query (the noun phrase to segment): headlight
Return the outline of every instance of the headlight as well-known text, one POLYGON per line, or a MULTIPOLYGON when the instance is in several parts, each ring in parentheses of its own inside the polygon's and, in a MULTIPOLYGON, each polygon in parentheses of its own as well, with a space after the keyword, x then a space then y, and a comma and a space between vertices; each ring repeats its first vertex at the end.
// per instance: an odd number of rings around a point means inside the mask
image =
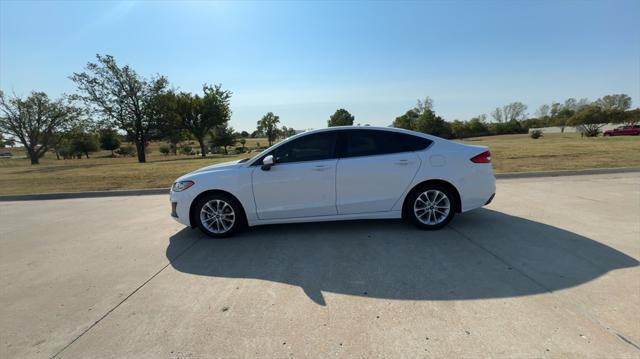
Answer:
POLYGON ((177 181, 179 182, 175 182, 172 187, 172 191, 176 192, 180 192, 185 190, 189 188, 194 185, 194 182, 192 181, 177 181))

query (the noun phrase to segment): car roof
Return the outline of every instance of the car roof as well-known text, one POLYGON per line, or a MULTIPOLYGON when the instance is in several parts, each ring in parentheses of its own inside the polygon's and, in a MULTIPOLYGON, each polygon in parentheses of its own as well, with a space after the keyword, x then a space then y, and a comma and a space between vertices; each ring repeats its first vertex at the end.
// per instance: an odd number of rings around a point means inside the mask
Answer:
POLYGON ((336 126, 324 128, 305 131, 295 135, 290 138, 313 133, 327 132, 332 131, 357 130, 379 130, 391 132, 404 133, 410 135, 426 138, 434 141, 434 136, 415 131, 408 130, 400 128, 391 127, 371 126, 366 125, 364 126, 336 126))

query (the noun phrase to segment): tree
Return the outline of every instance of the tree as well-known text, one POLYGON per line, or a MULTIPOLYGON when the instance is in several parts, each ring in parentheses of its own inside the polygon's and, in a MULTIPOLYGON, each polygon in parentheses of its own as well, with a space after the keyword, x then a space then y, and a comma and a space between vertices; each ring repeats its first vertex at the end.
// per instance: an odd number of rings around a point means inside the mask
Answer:
POLYGON ((240 137, 245 138, 247 138, 251 135, 246 131, 241 131, 240 136, 240 137))
POLYGON ((630 96, 623 94, 614 94, 612 95, 607 95, 595 101, 595 105, 606 111, 611 110, 625 111, 631 108, 632 101, 630 96))
POLYGON ((471 119, 468 123, 469 129, 473 136, 483 136, 489 134, 489 129, 486 123, 487 118, 486 114, 481 114, 471 119))
POLYGON ((486 123, 486 115, 482 114, 482 115, 477 116, 466 122, 455 120, 450 125, 453 138, 463 138, 475 136, 484 136, 489 134, 489 129, 486 123))
POLYGON ((169 152, 177 156, 177 149, 180 142, 186 140, 188 137, 188 133, 184 128, 177 110, 177 99, 176 94, 172 91, 168 91, 167 93, 154 97, 152 100, 150 108, 153 110, 158 121, 157 131, 154 137, 158 139, 164 140, 169 143, 169 152))
POLYGON ((328 121, 328 127, 339 126, 349 126, 353 125, 355 119, 353 115, 352 115, 346 110, 341 108, 341 109, 336 110, 334 114, 330 116, 330 118, 328 121))
POLYGON ((278 129, 277 125, 279 122, 279 116, 274 115, 272 112, 268 112, 267 114, 262 117, 262 119, 257 122, 257 132, 262 133, 266 136, 268 141, 270 147, 277 137, 278 129))
POLYGON ((430 134, 436 136, 446 138, 451 138, 452 133, 450 125, 442 118, 436 115, 432 110, 428 109, 419 116, 416 122, 415 126, 415 130, 421 132, 430 134))
POLYGON ((403 115, 396 118, 393 123, 392 126, 397 128, 401 128, 411 130, 416 130, 418 119, 421 115, 428 111, 433 112, 433 100, 429 97, 425 97, 425 100, 417 100, 416 106, 408 111, 403 115))
POLYGON ((535 115, 539 118, 543 118, 548 117, 550 116, 551 106, 547 104, 543 104, 537 109, 535 115))
MULTIPOLYGON (((624 120, 624 124, 628 126, 630 126, 637 125, 640 121, 640 108, 638 108, 633 110, 627 111, 625 113, 624 120)), ((8 139, 5 143, 10 146, 8 139)))
POLYGON ((111 151, 111 156, 113 157, 115 156, 114 151, 120 147, 121 143, 118 135, 116 130, 111 129, 104 129, 99 131, 100 148, 105 149, 103 150, 111 151))
POLYGON ((220 84, 212 86, 204 84, 203 87, 204 96, 202 97, 188 93, 180 93, 177 97, 177 112, 183 127, 197 140, 200 146, 202 158, 206 156, 205 137, 215 128, 226 124, 229 120, 231 115, 230 105, 231 91, 223 90, 220 84))
POLYGON ((410 130, 414 130, 416 126, 415 124, 419 116, 418 112, 414 108, 408 111, 403 115, 396 118, 393 123, 392 126, 396 128, 400 128, 410 130))
POLYGON ((25 100, 14 96, 12 99, 5 98, 4 93, 0 90, 0 129, 18 140, 23 144, 32 164, 38 164, 39 160, 55 142, 54 132, 68 129, 80 115, 80 110, 68 104, 62 99, 52 101, 44 92, 33 92, 25 100))
POLYGON ((429 97, 428 96, 423 100, 422 101, 418 99, 417 102, 415 109, 416 111, 419 115, 429 110, 432 111, 433 109, 433 100, 429 97))
POLYGON ((578 127, 585 136, 590 137, 596 137, 600 132, 600 130, 608 121, 606 114, 598 105, 591 105, 578 112, 569 119, 568 124, 578 127))
POLYGON ((574 115, 576 111, 571 109, 571 107, 567 106, 559 110, 559 111, 553 120, 553 125, 561 127, 561 133, 564 133, 565 128, 570 118, 574 115))
POLYGON ((210 143, 212 147, 223 147, 225 154, 228 154, 227 147, 235 145, 236 141, 236 135, 232 127, 228 127, 224 124, 216 127, 211 133, 211 138, 210 143))
POLYGON ((445 138, 451 138, 452 134, 451 125, 443 119, 435 114, 433 107, 433 100, 427 96, 424 101, 418 100, 416 106, 412 109, 408 111, 403 115, 395 119, 392 126, 398 128, 402 128, 422 132, 445 138))
POLYGON ((240 142, 242 146, 242 150, 243 154, 245 152, 245 148, 246 140, 243 136, 242 138, 240 138, 239 142, 240 142))
POLYGON ((92 133, 88 133, 80 130, 77 130, 71 133, 69 144, 73 153, 74 153, 80 158, 84 154, 88 160, 89 157, 89 153, 98 151, 98 142, 95 137, 92 133))
POLYGON ((149 139, 150 132, 157 127, 156 113, 150 105, 155 97, 166 93, 168 85, 166 77, 159 76, 148 79, 142 77, 127 65, 120 68, 112 56, 108 55, 96 55, 97 63, 88 62, 84 72, 75 73, 70 77, 76 84, 81 95, 79 96, 91 110, 102 115, 104 120, 113 126, 121 129, 135 142, 139 163, 146 163, 145 147, 149 139))
POLYGON ((502 123, 513 121, 522 121, 526 119, 527 115, 526 111, 528 106, 520 102, 514 102, 500 108, 496 108, 491 114, 497 122, 502 123))

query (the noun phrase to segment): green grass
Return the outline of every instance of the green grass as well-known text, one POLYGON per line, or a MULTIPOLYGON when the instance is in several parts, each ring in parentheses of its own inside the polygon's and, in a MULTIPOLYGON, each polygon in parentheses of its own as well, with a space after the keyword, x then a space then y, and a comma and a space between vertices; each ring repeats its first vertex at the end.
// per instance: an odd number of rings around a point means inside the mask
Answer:
MULTIPOLYGON (((239 155, 214 155, 204 159, 193 156, 165 156, 158 153, 159 143, 152 143, 148 149, 147 163, 139 164, 135 157, 123 158, 111 158, 107 152, 94 153, 90 159, 56 160, 54 155, 48 153, 41 161, 41 165, 31 166, 27 158, 0 159, 0 194, 16 194, 154 188, 168 188, 175 179, 185 173, 207 165, 244 158, 255 155, 254 153, 239 155)), ((494 168, 497 173, 612 167, 631 167, 640 166, 640 137, 581 138, 575 134, 548 134, 539 139, 532 139, 527 135, 508 135, 484 137, 462 140, 463 143, 489 146, 492 152, 494 168)), ((262 147, 267 145, 266 139, 248 139, 246 146, 253 149, 258 141, 262 147)), ((20 150, 15 149, 16 155, 23 155, 20 150)))

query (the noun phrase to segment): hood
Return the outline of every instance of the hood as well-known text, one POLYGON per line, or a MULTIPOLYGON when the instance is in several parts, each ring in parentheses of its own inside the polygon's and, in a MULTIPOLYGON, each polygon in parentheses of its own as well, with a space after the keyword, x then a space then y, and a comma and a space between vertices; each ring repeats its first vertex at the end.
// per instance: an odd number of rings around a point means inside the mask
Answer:
POLYGON ((196 170, 190 173, 197 173, 210 171, 219 170, 226 170, 235 168, 239 167, 239 160, 235 160, 237 161, 232 161, 221 163, 216 164, 204 167, 196 170))

